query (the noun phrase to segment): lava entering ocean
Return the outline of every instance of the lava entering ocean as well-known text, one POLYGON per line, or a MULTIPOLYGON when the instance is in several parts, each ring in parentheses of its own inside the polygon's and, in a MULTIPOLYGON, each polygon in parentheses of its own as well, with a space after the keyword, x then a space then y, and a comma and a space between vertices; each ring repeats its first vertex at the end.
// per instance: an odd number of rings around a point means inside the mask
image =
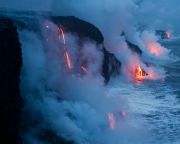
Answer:
POLYGON ((146 44, 148 45, 146 46, 150 53, 155 55, 156 56, 160 56, 164 54, 165 53, 163 49, 159 44, 155 43, 151 42, 153 43, 146 44))
POLYGON ((139 82, 147 79, 156 80, 162 78, 164 77, 162 76, 161 76, 158 74, 157 73, 154 69, 153 67, 146 67, 146 70, 145 70, 139 65, 138 65, 134 72, 134 78, 136 82, 139 82))
POLYGON ((135 76, 136 80, 140 80, 140 81, 148 77, 150 75, 144 71, 140 66, 138 66, 135 72, 135 76))

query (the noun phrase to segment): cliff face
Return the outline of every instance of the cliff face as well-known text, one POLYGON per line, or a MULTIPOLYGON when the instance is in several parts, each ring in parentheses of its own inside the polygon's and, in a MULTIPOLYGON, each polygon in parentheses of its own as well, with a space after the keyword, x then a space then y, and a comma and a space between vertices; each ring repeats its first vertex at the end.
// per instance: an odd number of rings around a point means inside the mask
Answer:
MULTIPOLYGON (((19 128, 22 103, 22 99, 21 99, 19 86, 20 82, 20 74, 22 63, 21 46, 18 37, 17 28, 14 24, 15 22, 18 26, 18 22, 4 17, 0 17, 0 113, 1 117, 0 122, 0 143, 7 144, 16 144, 20 142, 19 135, 19 128)), ((103 37, 100 31, 96 27, 89 23, 73 17, 52 17, 53 21, 62 25, 70 31, 76 34, 81 38, 88 38, 97 42, 97 44, 103 44, 103 37)), ((107 52, 104 47, 102 51, 104 54, 104 59, 102 71, 102 76, 104 76, 106 82, 109 80, 111 75, 114 75, 119 73, 120 66, 120 62, 116 59, 114 55, 107 52)), ((26 23, 22 27, 26 29, 26 23)), ((24 23, 22 21, 21 25, 24 23)))
MULTIPOLYGON (((18 37, 17 28, 13 25, 14 21, 19 27, 24 29, 28 29, 27 23, 22 22, 9 19, 8 18, 0 17, 0 111, 1 117, 0 122, 0 143, 5 144, 14 144, 18 143, 19 139, 19 134, 18 136, 20 118, 22 102, 20 94, 19 83, 20 85, 20 72, 22 64, 21 47, 18 37)), ((81 39, 87 38, 94 41, 98 44, 103 45, 104 38, 100 31, 96 27, 89 23, 74 17, 51 17, 51 19, 56 25, 61 25, 67 30, 78 35, 81 39)), ((121 64, 114 55, 110 53, 103 47, 102 51, 104 59, 103 60, 102 71, 101 73, 105 80, 105 82, 108 82, 112 76, 116 76, 120 74, 120 70, 121 64)), ((42 139, 46 138, 52 140, 56 140, 55 135, 50 133, 48 132, 42 135, 42 139)), ((142 53, 137 46, 127 42, 127 43, 132 50, 140 54, 142 53)), ((59 142, 62 143, 65 141, 60 139, 59 142)), ((36 21, 32 19, 33 22, 36 23, 36 21)), ((55 141, 51 143, 56 143, 55 141)))
MULTIPOLYGON (((62 25, 66 30, 76 34, 81 38, 88 38, 95 41, 98 44, 103 44, 104 40, 104 38, 101 32, 98 28, 91 24, 87 22, 71 16, 67 17, 57 16, 59 17, 51 17, 51 19, 55 24, 60 25, 62 25)), ((121 62, 112 54, 107 51, 105 47, 103 47, 102 52, 104 56, 103 58, 102 73, 101 73, 106 83, 109 81, 111 76, 116 76, 120 74, 120 72, 121 62)))
POLYGON ((86 37, 91 39, 95 41, 99 44, 99 43, 103 43, 104 39, 103 36, 98 28, 91 24, 87 22, 72 16, 65 17, 61 16, 55 16, 57 17, 53 16, 55 17, 51 17, 52 21, 58 25, 62 25, 63 26, 73 33, 79 34, 77 35, 81 38, 82 38, 86 37))
POLYGON ((21 48, 18 38, 17 28, 13 25, 13 21, 9 19, 3 18, 1 16, 0 21, 0 116, 1 114, 0 123, 0 143, 7 144, 14 144, 18 143, 18 135, 19 123, 21 107, 22 103, 20 93, 19 87, 20 79, 20 70, 22 65, 21 48))
MULTIPOLYGON (((14 23, 19 26, 19 21, 12 20, 4 17, 0 17, 0 75, 0 111, 1 117, 0 122, 0 143, 7 144, 15 144, 19 143, 19 128, 22 103, 22 99, 21 99, 19 86, 20 82, 20 74, 22 63, 21 46, 18 37, 17 28, 14 23)), ((87 38, 93 40, 99 44, 103 44, 103 37, 100 31, 96 27, 89 23, 81 20, 74 17, 52 17, 53 21, 57 24, 63 25, 68 30, 76 34, 81 38, 87 38)), ((107 52, 104 47, 102 51, 104 54, 104 60, 102 70, 102 75, 107 83, 111 75, 119 74, 120 66, 120 62, 116 59, 114 55, 107 52)), ((22 28, 22 23, 25 30, 26 28, 26 24, 22 22, 20 28, 22 28)))

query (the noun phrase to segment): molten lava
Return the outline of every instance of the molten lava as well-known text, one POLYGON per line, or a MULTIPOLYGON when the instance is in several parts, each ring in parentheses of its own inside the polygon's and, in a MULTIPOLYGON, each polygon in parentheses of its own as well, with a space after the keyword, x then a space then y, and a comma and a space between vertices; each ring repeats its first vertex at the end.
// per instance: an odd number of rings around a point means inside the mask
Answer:
POLYGON ((138 66, 135 72, 135 76, 136 80, 140 80, 140 81, 148 77, 149 75, 139 66, 138 66))
POLYGON ((109 113, 108 116, 109 123, 109 127, 112 129, 116 129, 115 128, 116 123, 115 118, 113 113, 109 113))
POLYGON ((62 39, 63 39, 64 49, 65 53, 64 51, 65 55, 64 53, 65 57, 65 58, 68 69, 72 69, 73 68, 70 57, 67 51, 66 45, 66 41, 64 32, 62 28, 58 28, 58 32, 61 33, 62 39))
POLYGON ((68 52, 67 54, 67 50, 65 53, 65 57, 67 64, 68 68, 71 69, 72 69, 72 66, 70 58, 68 52))

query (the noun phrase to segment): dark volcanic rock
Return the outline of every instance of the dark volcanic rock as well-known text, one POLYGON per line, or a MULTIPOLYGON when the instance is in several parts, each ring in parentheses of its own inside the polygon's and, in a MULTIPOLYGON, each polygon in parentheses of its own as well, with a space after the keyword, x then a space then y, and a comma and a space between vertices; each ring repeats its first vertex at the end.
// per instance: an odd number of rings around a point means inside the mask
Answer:
MULTIPOLYGON (((1 81, 0 90, 0 102, 1 122, 0 131, 1 133, 0 138, 0 142, 4 144, 17 144, 19 140, 19 126, 22 101, 20 94, 19 83, 20 85, 20 72, 22 64, 21 46, 18 37, 17 29, 14 22, 18 25, 23 25, 23 28, 26 29, 26 23, 19 21, 15 21, 8 18, 0 17, 0 49, 1 47, 0 56, 0 83, 1 81)), ((53 22, 61 25, 68 30, 72 32, 77 34, 81 38, 88 38, 95 41, 98 44, 103 44, 104 39, 100 31, 96 27, 89 23, 74 17, 52 17, 53 22)), ((120 69, 121 63, 117 60, 115 56, 107 51, 104 47, 101 52, 104 54, 104 58, 102 70, 102 76, 104 76, 106 82, 108 82, 111 76, 115 76, 120 73, 120 69)))
POLYGON ((142 54, 142 50, 136 45, 132 43, 127 40, 126 41, 126 42, 128 46, 132 51, 137 53, 141 55, 142 54))
POLYGON ((111 76, 116 76, 120 74, 121 62, 118 60, 117 59, 114 55, 114 54, 109 53, 109 52, 104 49, 104 55, 103 68, 103 72, 102 72, 104 79, 105 77, 105 82, 107 83, 110 79, 111 76))
POLYGON ((70 31, 78 34, 78 36, 82 38, 85 37, 90 38, 98 43, 103 43, 104 39, 99 29, 93 25, 85 21, 84 21, 72 16, 66 17, 60 16, 56 16, 58 17, 53 17, 51 18, 54 23, 58 25, 61 25, 68 29, 70 31))
POLYGON ((0 122, 1 120, 0 127, 0 143, 5 144, 17 144, 18 142, 18 135, 19 123, 21 107, 22 103, 20 95, 19 85, 20 81, 20 70, 22 65, 21 48, 18 38, 17 28, 13 25, 13 21, 12 20, 1 17, 0 20, 0 73, 0 113, 1 117, 0 122))
POLYGON ((130 50, 140 55, 142 55, 143 52, 142 51, 138 46, 130 42, 127 38, 125 33, 124 32, 120 35, 125 37, 125 40, 129 48, 130 49, 132 49, 130 50))
MULTIPOLYGON (((99 44, 103 44, 104 40, 103 36, 99 29, 93 25, 87 22, 71 16, 67 17, 57 16, 59 17, 53 17, 51 18, 54 23, 58 25, 61 25, 69 31, 70 31, 77 34, 80 38, 88 38, 92 40, 93 40, 99 44)), ((102 75, 104 78, 106 83, 107 82, 109 81, 111 76, 115 76, 121 73, 120 72, 121 63, 114 55, 114 54, 109 53, 104 47, 102 51, 104 55, 102 71, 102 75)))

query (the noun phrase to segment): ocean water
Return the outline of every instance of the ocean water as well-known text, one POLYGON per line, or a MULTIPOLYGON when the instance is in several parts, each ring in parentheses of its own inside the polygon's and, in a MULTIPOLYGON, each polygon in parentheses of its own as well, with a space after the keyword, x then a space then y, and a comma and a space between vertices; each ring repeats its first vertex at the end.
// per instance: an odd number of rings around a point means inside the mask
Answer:
MULTIPOLYGON (((29 78, 31 83, 36 83, 36 85, 31 84, 26 86, 27 83, 23 84, 27 87, 33 88, 30 94, 33 100, 37 100, 36 91, 34 94, 34 88, 36 89, 37 85, 41 85, 38 90, 40 97, 43 96, 44 101, 40 103, 43 107, 43 109, 39 106, 39 102, 35 103, 28 100, 28 104, 31 108, 35 108, 43 114, 45 119, 42 123, 46 124, 47 113, 52 117, 48 119, 48 123, 56 125, 50 128, 57 133, 64 133, 63 128, 58 126, 66 122, 67 134, 73 130, 72 124, 76 125, 75 121, 64 121, 63 117, 68 118, 64 116, 62 111, 63 109, 65 113, 72 110, 71 99, 75 99, 78 106, 78 110, 73 110, 73 114, 78 117, 80 112, 81 117, 79 117, 78 122, 85 123, 86 130, 84 127, 79 127, 83 132, 75 131, 77 133, 75 139, 73 136, 73 140, 80 139, 80 141, 84 140, 88 143, 95 143, 96 139, 100 141, 104 139, 105 136, 100 134, 94 130, 94 126, 92 129, 94 136, 88 134, 91 133, 91 121, 96 126, 99 119, 93 119, 95 114, 88 116, 90 115, 85 114, 91 112, 92 108, 87 108, 87 111, 83 112, 82 109, 81 102, 84 101, 88 104, 92 103, 97 109, 100 107, 104 108, 108 107, 113 107, 111 104, 107 105, 108 103, 106 99, 103 101, 99 96, 107 87, 107 95, 112 96, 121 96, 119 105, 127 113, 124 119, 126 126, 123 126, 123 130, 116 131, 115 132, 108 127, 108 119, 105 119, 107 124, 108 138, 111 141, 105 143, 137 144, 180 144, 180 88, 179 84, 180 76, 179 69, 180 71, 180 61, 177 60, 171 63, 161 66, 166 70, 166 75, 165 79, 159 80, 146 80, 140 83, 127 82, 127 81, 116 78, 109 83, 106 87, 96 89, 91 93, 93 87, 91 85, 95 83, 96 87, 100 84, 96 82, 85 85, 78 85, 78 83, 70 83, 66 84, 68 91, 72 92, 66 101, 68 105, 68 109, 64 108, 60 101, 54 98, 54 94, 47 91, 47 86, 44 87, 44 83, 39 80, 46 70, 46 64, 43 68, 44 60, 48 59, 47 55, 54 52, 50 44, 50 50, 45 55, 43 52, 43 48, 39 39, 37 39, 36 35, 32 33, 22 32, 21 41, 24 41, 23 49, 24 57, 27 63, 24 69, 28 73, 26 77, 29 78), (84 98, 86 94, 85 90, 89 90, 90 96, 89 94, 84 98), (53 98, 53 102, 49 101, 49 97, 53 98), (31 71, 32 67, 36 69, 36 71, 31 71), (27 43, 27 38, 31 39, 27 43), (48 104, 43 104, 45 100, 48 104), (122 133, 125 129, 125 134, 122 133), (57 112, 59 117, 57 119, 57 112), (33 61, 36 60, 36 63, 33 61), (131 140, 127 139, 131 138, 131 140)), ((55 90, 60 88, 59 84, 61 81, 59 69, 58 69, 60 57, 56 58, 53 54, 52 62, 49 63, 49 67, 52 66, 54 71, 50 71, 51 75, 46 77, 48 83, 53 83, 52 87, 48 88, 48 89, 55 90), (55 67, 53 66, 54 62, 58 65, 55 67), (52 76, 56 76, 54 81, 52 76)), ((173 58, 180 57, 180 52, 179 48, 180 44, 180 40, 173 40, 171 41, 163 42, 163 45, 175 55, 173 58)), ((60 92, 54 93, 59 96, 67 91, 61 90, 60 92)), ((39 127, 34 126, 34 131, 38 131, 39 127)), ((57 45, 53 45, 53 49, 58 49, 57 45)), ((28 135, 35 135, 31 131, 29 134, 27 130, 28 135)), ((31 109, 32 113, 37 110, 31 109)), ((102 134, 106 133, 101 129, 102 134)), ((81 83, 77 78, 77 82, 81 83)), ((26 98, 26 94, 22 95, 26 98)), ((72 80, 71 75, 70 78, 72 80)))
MULTIPOLYGON (((166 76, 164 80, 158 80, 154 81, 148 80, 143 82, 139 84, 135 84, 123 82, 112 82, 109 88, 110 93, 117 93, 122 96, 127 98, 128 100, 129 111, 134 118, 140 126, 145 132, 146 134, 142 136, 141 140, 146 139, 147 141, 139 143, 168 144, 180 144, 180 61, 176 60, 170 64, 163 66, 166 72, 166 76)), ((180 40, 176 39, 171 41, 163 42, 163 44, 166 48, 170 49, 172 54, 177 55, 175 56, 180 57, 180 40)), ((133 119, 131 123, 136 123, 133 119)))

